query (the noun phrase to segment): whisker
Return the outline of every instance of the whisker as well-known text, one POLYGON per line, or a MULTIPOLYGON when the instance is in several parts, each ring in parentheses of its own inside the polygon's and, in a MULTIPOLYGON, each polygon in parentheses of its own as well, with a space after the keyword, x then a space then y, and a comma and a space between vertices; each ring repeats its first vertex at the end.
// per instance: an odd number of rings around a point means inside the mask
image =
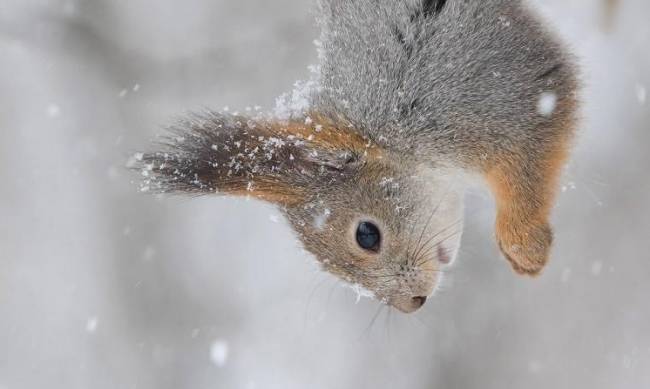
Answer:
MULTIPOLYGON (((429 247, 418 257, 418 261, 424 260, 425 261, 433 249, 437 247, 441 244, 456 236, 461 233, 462 233, 462 228, 458 228, 460 229, 455 230, 451 233, 440 240, 431 243, 429 247)), ((421 265, 424 262, 417 262, 417 266, 421 265)))
POLYGON ((433 243, 429 249, 427 249, 427 252, 422 255, 418 260, 422 261, 417 264, 420 265, 426 261, 433 250, 441 244, 458 235, 463 231, 459 230, 458 230, 451 233, 440 240, 433 243))
POLYGON ((420 220, 421 214, 417 213, 417 218, 411 225, 411 229, 408 236, 408 240, 406 253, 407 265, 409 260, 409 259, 413 253, 410 253, 412 247, 414 252, 417 246, 413 246, 413 234, 415 231, 415 229, 420 220))
POLYGON ((421 246, 420 247, 414 255, 415 258, 419 258, 420 255, 423 249, 433 241, 433 239, 437 238, 440 234, 444 233, 450 229, 453 228, 457 227, 461 222, 462 224, 462 219, 457 220, 441 230, 430 238, 421 246))
POLYGON ((428 324, 423 321, 418 315, 411 315, 410 317, 414 319, 422 325, 425 329, 430 330, 433 328, 428 324))
POLYGON ((441 270, 427 269, 420 269, 419 272, 424 273, 436 274, 443 273, 444 275, 445 271, 441 270))
MULTIPOLYGON (((416 247, 419 247, 424 236, 434 216, 437 212, 442 203, 448 194, 449 194, 451 186, 448 186, 439 201, 433 209, 421 233, 417 243, 416 247)), ((412 257, 417 257, 417 252, 416 254, 412 257)), ((409 257, 407 257, 407 262, 409 262, 409 257)))
POLYGON ((305 305, 305 310, 304 314, 306 318, 307 316, 310 305, 315 294, 318 289, 325 284, 326 281, 328 281, 328 278, 324 278, 319 282, 318 282, 316 286, 312 289, 312 291, 309 296, 306 304, 305 305))
POLYGON ((379 316, 383 310, 386 306, 386 305, 382 303, 378 308, 376 312, 373 316, 369 324, 364 331, 365 335, 369 335, 371 329, 379 316))
POLYGON ((389 306, 388 307, 388 313, 386 316, 386 327, 387 337, 390 342, 390 329, 393 307, 389 306))
POLYGON ((436 247, 444 243, 453 238, 454 238, 462 233, 462 229, 460 229, 452 233, 435 243, 432 247, 436 247))
POLYGON ((423 228, 419 238, 416 246, 419 247, 426 232, 434 216, 442 202, 443 199, 441 199, 437 206, 433 208, 431 213, 424 227, 423 228))

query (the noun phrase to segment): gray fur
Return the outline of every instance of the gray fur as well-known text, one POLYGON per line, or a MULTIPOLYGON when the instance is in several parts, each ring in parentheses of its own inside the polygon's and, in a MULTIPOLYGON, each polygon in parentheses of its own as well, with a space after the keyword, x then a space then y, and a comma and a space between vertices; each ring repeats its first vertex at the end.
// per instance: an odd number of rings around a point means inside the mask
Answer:
POLYGON ((427 1, 363 0, 321 0, 319 4, 322 30, 321 92, 313 98, 314 110, 344 118, 373 140, 387 139, 389 147, 402 150, 414 149, 423 154, 436 158, 450 154, 456 162, 459 149, 475 142, 484 142, 507 147, 507 143, 533 142, 555 135, 543 133, 554 130, 543 124, 549 120, 536 112, 540 95, 548 90, 554 92, 560 101, 571 96, 575 88, 573 62, 519 0, 448 0, 439 12, 426 12, 427 1))

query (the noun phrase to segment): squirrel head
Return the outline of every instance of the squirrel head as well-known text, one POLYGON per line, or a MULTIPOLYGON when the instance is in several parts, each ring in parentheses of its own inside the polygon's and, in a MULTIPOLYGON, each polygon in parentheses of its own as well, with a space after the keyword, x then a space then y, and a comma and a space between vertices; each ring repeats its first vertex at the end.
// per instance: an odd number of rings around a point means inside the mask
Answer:
POLYGON ((139 155, 137 166, 145 178, 142 185, 143 191, 249 196, 278 205, 289 221, 306 250, 312 253, 327 271, 370 292, 376 298, 404 312, 412 312, 421 307, 439 284, 443 266, 452 262, 458 250, 462 225, 462 205, 461 196, 443 167, 425 166, 410 156, 393 152, 360 135, 348 123, 328 119, 314 114, 303 119, 281 122, 268 119, 253 119, 241 116, 210 113, 193 117, 175 126, 160 151, 139 155))

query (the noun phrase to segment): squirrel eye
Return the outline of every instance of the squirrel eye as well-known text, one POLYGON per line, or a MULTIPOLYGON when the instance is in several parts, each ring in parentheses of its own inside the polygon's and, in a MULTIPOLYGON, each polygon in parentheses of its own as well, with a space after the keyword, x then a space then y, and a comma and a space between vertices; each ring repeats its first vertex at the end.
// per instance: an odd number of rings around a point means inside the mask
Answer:
POLYGON ((356 238, 358 245, 362 248, 366 250, 377 252, 379 248, 381 238, 379 228, 375 224, 368 222, 360 222, 357 228, 356 234, 356 238))

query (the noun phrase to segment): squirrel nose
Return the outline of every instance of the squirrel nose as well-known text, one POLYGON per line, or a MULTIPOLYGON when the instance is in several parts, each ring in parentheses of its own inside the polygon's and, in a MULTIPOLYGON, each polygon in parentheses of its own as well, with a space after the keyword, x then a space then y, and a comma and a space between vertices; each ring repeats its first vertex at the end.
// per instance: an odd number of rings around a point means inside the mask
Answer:
POLYGON ((424 305, 427 299, 427 297, 425 296, 417 296, 412 298, 412 301, 415 308, 418 309, 424 305))
POLYGON ((411 297, 407 296, 399 296, 391 300, 390 304, 394 307, 400 311, 404 313, 412 313, 418 310, 426 303, 427 297, 425 296, 415 296, 411 297))

